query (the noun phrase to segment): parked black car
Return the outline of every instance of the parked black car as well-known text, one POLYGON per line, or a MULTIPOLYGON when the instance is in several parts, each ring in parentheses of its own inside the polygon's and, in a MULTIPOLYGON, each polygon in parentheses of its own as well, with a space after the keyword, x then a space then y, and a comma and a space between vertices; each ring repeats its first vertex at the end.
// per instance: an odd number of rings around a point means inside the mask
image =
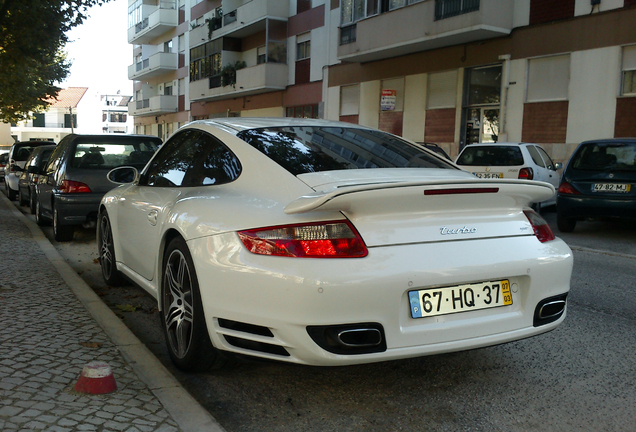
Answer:
MULTIPOLYGON (((19 205, 23 206, 28 204, 33 215, 35 212, 35 202, 36 186, 39 176, 43 171, 48 161, 51 154, 55 148, 55 145, 40 146, 35 148, 26 162, 23 170, 18 180, 18 199, 19 205)), ((23 169, 15 167, 18 171, 23 169)))
POLYGON ((636 139, 623 139, 617 138, 584 142, 579 145, 565 168, 557 195, 557 227, 562 232, 573 232, 577 221, 592 218, 621 218, 636 219, 636 139))
POLYGON ((55 144, 54 142, 48 141, 26 141, 24 142, 16 142, 11 148, 9 154, 8 161, 4 169, 5 174, 4 179, 6 193, 10 200, 14 200, 17 198, 18 188, 18 180, 20 173, 19 168, 23 168, 27 160, 34 149, 39 146, 55 144))
POLYGON ((53 152, 45 169, 38 181, 35 215, 37 223, 42 225, 53 221, 55 241, 72 241, 75 225, 93 226, 96 220, 99 204, 103 195, 116 186, 107 179, 106 174, 114 168, 121 166, 132 166, 141 170, 151 158, 162 142, 158 137, 143 135, 86 135, 72 134, 62 139, 53 152))

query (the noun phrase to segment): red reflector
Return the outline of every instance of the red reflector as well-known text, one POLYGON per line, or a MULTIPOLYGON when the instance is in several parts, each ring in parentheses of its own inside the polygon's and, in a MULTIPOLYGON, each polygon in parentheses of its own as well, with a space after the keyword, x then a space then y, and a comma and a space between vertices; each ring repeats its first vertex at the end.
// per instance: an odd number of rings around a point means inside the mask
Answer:
POLYGON ((497 193, 500 188, 456 188, 452 189, 433 189, 424 191, 424 195, 441 195, 464 194, 469 194, 492 193, 497 193))
POLYGON ((533 172, 532 168, 523 168, 519 170, 518 178, 521 179, 532 180, 533 178, 533 172))
POLYGON ((263 255, 316 258, 344 258, 363 257, 367 255, 368 251, 362 239, 353 226, 347 221, 331 221, 322 223, 279 226, 259 229, 240 231, 237 235, 250 252, 263 255))
POLYGON ((573 187, 573 186, 566 182, 562 182, 559 187, 558 189, 558 193, 565 194, 580 194, 580 192, 573 187))
POLYGON ((88 185, 83 183, 69 180, 63 180, 61 185, 59 189, 61 193, 90 193, 91 191, 88 185))
POLYGON ((555 235, 546 221, 538 214, 532 210, 524 210, 524 213, 528 219, 532 226, 535 235, 541 243, 545 242, 550 241, 555 239, 555 235))

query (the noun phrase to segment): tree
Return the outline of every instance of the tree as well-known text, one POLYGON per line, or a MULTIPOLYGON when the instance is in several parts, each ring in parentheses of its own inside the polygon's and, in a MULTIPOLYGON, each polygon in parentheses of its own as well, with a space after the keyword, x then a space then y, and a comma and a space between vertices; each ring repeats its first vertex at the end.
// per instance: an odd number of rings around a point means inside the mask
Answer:
POLYGON ((69 74, 70 64, 66 57, 64 49, 68 39, 66 33, 83 22, 90 7, 103 4, 110 0, 0 0, 0 121, 14 123, 26 119, 30 113, 44 110, 48 105, 47 100, 55 97, 60 89, 55 84, 64 80, 69 74))

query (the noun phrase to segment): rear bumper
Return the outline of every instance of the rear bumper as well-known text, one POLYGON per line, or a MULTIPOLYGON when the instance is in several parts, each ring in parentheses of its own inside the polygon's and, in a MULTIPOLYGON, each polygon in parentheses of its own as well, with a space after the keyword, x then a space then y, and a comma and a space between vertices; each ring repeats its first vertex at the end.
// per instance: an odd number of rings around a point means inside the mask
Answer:
POLYGON ((537 323, 537 308, 545 300, 564 295, 569 291, 572 266, 571 250, 559 239, 541 244, 532 236, 370 248, 368 257, 360 259, 299 259, 251 255, 238 241, 234 233, 189 241, 199 282, 208 331, 215 346, 220 349, 260 357, 313 365, 341 365, 374 362, 478 348, 518 340, 552 330, 565 318, 565 303, 558 319, 537 323), (503 307, 415 319, 410 316, 409 291, 492 280, 496 278, 509 279, 512 289, 513 305, 503 307), (309 333, 312 328, 335 327, 345 329, 351 324, 372 341, 380 333, 384 339, 385 348, 376 352, 347 354, 323 348, 317 338, 309 333), (223 325, 225 320, 234 321, 231 326, 223 325))
POLYGON ((588 218, 621 218, 636 219, 636 199, 633 197, 620 197, 608 198, 607 196, 601 197, 595 197, 576 195, 565 195, 559 194, 557 200, 557 212, 560 217, 568 219, 575 219, 582 220, 588 218))
POLYGON ((58 220, 60 225, 80 225, 88 221, 96 221, 100 202, 104 194, 86 193, 80 194, 55 194, 55 204, 58 214, 58 220))

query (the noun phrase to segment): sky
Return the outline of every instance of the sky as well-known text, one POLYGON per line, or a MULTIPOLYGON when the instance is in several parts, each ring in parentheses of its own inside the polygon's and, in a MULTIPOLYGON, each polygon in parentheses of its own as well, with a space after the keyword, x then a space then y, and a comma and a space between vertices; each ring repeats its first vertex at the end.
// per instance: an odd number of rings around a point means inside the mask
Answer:
POLYGON ((103 6, 95 6, 88 10, 89 17, 82 24, 68 33, 70 41, 66 46, 68 58, 73 63, 70 70, 70 74, 65 81, 58 85, 63 88, 74 87, 88 87, 103 94, 114 94, 120 91, 122 95, 133 96, 133 82, 128 79, 128 66, 133 63, 132 46, 127 41, 127 14, 128 0, 111 0, 103 6))

